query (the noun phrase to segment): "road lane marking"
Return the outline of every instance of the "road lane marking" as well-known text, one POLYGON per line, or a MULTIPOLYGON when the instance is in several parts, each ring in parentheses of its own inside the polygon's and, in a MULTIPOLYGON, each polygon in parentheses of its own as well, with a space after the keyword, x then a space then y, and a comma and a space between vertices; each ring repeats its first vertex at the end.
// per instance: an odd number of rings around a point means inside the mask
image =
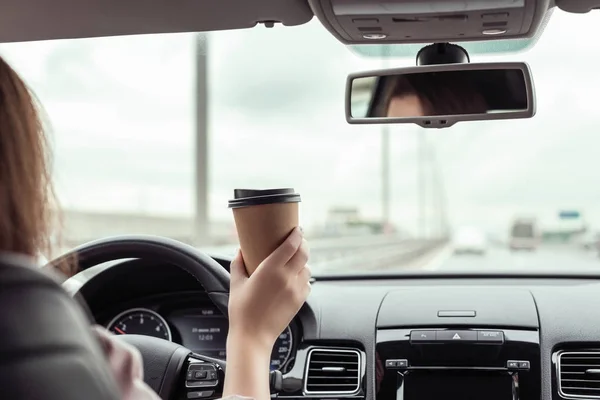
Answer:
POLYGON ((452 255, 454 250, 452 244, 448 244, 440 250, 431 258, 422 265, 421 269, 431 271, 440 269, 452 255))

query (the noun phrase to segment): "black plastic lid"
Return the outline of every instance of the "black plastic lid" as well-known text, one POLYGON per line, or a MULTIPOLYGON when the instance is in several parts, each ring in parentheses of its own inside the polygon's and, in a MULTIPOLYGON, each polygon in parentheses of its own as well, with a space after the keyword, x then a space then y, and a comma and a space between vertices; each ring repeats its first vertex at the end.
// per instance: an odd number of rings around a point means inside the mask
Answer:
POLYGON ((234 200, 229 200, 228 205, 229 208, 237 208, 278 203, 293 203, 301 201, 300 195, 291 188, 285 188, 281 189, 267 189, 263 190, 245 189, 234 189, 234 200))

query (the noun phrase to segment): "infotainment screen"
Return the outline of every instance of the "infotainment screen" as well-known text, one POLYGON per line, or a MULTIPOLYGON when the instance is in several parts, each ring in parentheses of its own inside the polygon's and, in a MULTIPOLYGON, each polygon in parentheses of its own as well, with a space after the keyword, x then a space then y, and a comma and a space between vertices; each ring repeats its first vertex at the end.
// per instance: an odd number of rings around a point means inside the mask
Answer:
POLYGON ((513 400, 513 391, 516 386, 513 382, 513 376, 503 371, 451 370, 414 370, 406 373, 403 377, 399 376, 399 387, 397 400, 513 400))

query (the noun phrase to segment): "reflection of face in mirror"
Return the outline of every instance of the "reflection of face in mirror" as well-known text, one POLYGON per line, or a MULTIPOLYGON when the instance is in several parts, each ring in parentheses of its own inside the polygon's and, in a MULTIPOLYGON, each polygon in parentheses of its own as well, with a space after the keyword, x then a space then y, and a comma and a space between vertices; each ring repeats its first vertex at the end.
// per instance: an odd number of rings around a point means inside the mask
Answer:
POLYGON ((385 100, 379 107, 379 116, 396 118, 466 114, 481 114, 488 112, 488 106, 482 94, 469 80, 460 79, 460 75, 448 73, 439 74, 433 73, 413 74, 387 77, 384 88, 385 100))
POLYGON ((392 117, 399 118, 421 116, 425 116, 421 100, 417 94, 413 93, 404 95, 391 97, 387 111, 387 117, 392 117))

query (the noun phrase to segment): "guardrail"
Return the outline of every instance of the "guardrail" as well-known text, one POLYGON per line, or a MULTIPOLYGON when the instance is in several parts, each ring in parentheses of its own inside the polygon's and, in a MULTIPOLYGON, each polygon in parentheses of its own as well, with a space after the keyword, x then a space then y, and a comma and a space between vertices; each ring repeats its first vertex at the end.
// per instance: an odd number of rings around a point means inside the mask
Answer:
MULTIPOLYGON (((368 236, 356 236, 335 238, 309 239, 310 247, 310 264, 314 271, 325 272, 330 272, 346 269, 378 269, 393 266, 399 266, 409 260, 422 255, 443 244, 445 240, 437 239, 433 240, 413 239, 391 235, 370 235, 368 236)), ((233 256, 238 246, 232 245, 200 249, 210 254, 233 256)))
POLYGON ((403 267, 409 262, 434 250, 445 244, 447 240, 422 240, 412 239, 398 242, 392 245, 368 248, 363 251, 337 258, 330 261, 311 263, 311 267, 319 273, 335 273, 344 270, 359 270, 363 271, 372 270, 378 270, 403 267))

